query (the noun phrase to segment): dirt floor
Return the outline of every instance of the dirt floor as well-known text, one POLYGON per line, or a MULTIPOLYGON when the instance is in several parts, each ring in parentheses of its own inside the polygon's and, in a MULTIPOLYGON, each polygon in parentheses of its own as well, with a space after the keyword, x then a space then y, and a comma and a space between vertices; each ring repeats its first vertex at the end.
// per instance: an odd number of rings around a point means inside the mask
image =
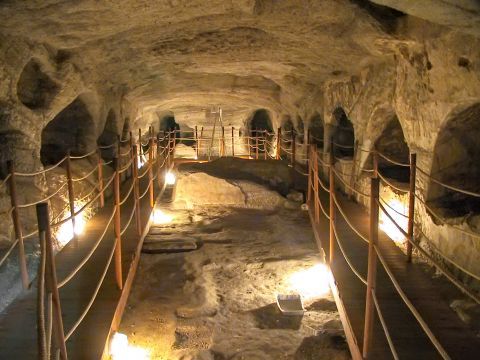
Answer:
MULTIPOLYGON (((232 206, 227 207, 216 204, 194 206, 188 209, 179 209, 176 205, 162 206, 163 211, 173 216, 172 222, 155 229, 166 240, 190 239, 198 243, 199 249, 191 252, 163 254, 143 254, 120 330, 128 336, 131 345, 145 349, 151 359, 215 359, 346 359, 350 358, 338 313, 332 297, 325 285, 326 279, 313 270, 323 261, 317 249, 307 212, 281 196, 265 189, 277 201, 268 201, 269 208, 232 206), (281 314, 276 304, 276 294, 287 294, 299 291, 304 297, 307 310, 303 316, 286 316, 281 314)), ((249 196, 247 189, 252 189, 251 183, 248 187, 242 186, 245 197, 249 196)))

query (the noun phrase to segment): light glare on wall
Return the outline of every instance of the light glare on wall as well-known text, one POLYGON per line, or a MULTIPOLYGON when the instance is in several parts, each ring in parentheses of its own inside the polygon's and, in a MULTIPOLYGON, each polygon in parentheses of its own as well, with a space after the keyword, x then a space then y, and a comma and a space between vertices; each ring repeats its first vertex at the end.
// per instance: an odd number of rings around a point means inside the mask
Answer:
POLYGON ((160 209, 154 209, 152 215, 152 219, 153 223, 158 225, 170 223, 173 219, 174 217, 171 215, 165 213, 160 209))
MULTIPOLYGON (((389 214, 401 228, 405 231, 407 231, 408 221, 408 217, 403 216, 399 214, 407 214, 408 206, 397 199, 393 198, 387 201, 388 206, 385 206, 385 209, 389 214)), ((404 243, 406 239, 402 233, 397 227, 388 217, 384 212, 380 210, 379 215, 379 228, 387 234, 395 243, 402 244, 404 243)))
POLYGON ((128 337, 124 334, 116 332, 113 336, 110 345, 110 355, 113 360, 147 360, 151 358, 147 350, 137 347, 130 345, 128 341, 128 337))
POLYGON ((165 176, 165 181, 167 185, 174 185, 176 181, 176 177, 174 173, 170 171, 168 171, 165 176))
MULTIPOLYGON (((83 212, 75 216, 75 226, 74 230, 71 220, 67 221, 60 226, 55 236, 60 245, 63 246, 73 239, 74 235, 79 235, 83 233, 85 229, 86 223, 86 211, 81 211, 83 212)), ((75 212, 78 212, 84 205, 84 203, 79 203, 75 205, 75 212)), ((70 212, 66 211, 64 214, 64 218, 70 216, 70 212)))

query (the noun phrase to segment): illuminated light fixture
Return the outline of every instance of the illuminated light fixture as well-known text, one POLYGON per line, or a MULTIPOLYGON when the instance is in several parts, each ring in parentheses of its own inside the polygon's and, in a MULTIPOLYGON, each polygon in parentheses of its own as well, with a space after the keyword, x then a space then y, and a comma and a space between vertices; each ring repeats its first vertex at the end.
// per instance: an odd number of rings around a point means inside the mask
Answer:
MULTIPOLYGON (((83 233, 85 229, 86 223, 86 213, 84 210, 83 212, 75 216, 75 227, 74 229, 71 221, 70 220, 62 224, 59 228, 55 236, 60 245, 63 246, 65 245, 74 238, 74 235, 79 235, 83 233)), ((75 212, 78 212, 84 205, 84 203, 79 204, 75 205, 75 212)), ((63 215, 66 217, 70 216, 70 212, 68 211, 63 215)))
POLYGON ((128 338, 125 334, 120 333, 116 332, 113 336, 110 345, 110 355, 112 360, 146 360, 150 359, 149 353, 144 349, 137 347, 129 345, 128 338))
POLYGON ((318 298, 328 294, 330 290, 329 283, 332 277, 331 273, 327 266, 323 264, 315 264, 313 267, 303 270, 291 274, 288 280, 290 290, 299 293, 304 300, 308 300, 318 298))
POLYGON ((152 221, 156 224, 158 225, 170 223, 174 218, 173 216, 165 213, 162 210, 158 209, 154 209, 153 213, 152 214, 152 221))
POLYGON ((174 185, 176 181, 176 177, 174 173, 170 171, 168 171, 165 176, 165 181, 167 185, 174 185))
POLYGON ((145 165, 146 161, 145 155, 139 155, 138 158, 137 164, 137 168, 139 169, 143 167, 145 165))
MULTIPOLYGON (((387 201, 388 206, 384 206, 386 211, 388 211, 389 214, 402 229, 406 231, 408 224, 408 217, 401 216, 400 214, 406 214, 408 207, 397 199, 391 199, 387 201)), ((406 240, 403 234, 384 212, 380 210, 379 222, 379 226, 381 230, 385 232, 395 243, 399 244, 403 244, 406 240)))

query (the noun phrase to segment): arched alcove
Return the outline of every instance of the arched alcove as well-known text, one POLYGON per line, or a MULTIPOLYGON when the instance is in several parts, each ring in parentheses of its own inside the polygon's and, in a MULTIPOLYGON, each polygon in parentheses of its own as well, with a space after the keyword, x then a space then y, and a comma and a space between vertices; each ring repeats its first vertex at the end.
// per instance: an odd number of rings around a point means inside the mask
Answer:
POLYGON ((296 138, 299 143, 303 143, 304 141, 305 134, 304 129, 304 123, 303 119, 299 116, 297 116, 296 125, 296 138))
POLYGON ((323 147, 324 137, 324 125, 323 121, 321 117, 318 113, 315 113, 312 117, 309 122, 309 131, 311 138, 310 140, 312 143, 317 145, 317 147, 321 148, 323 147))
POLYGON ((45 127, 42 131, 41 140, 41 161, 43 165, 47 165, 54 164, 64 157, 69 150, 73 156, 83 155, 93 148, 95 143, 95 128, 92 116, 88 110, 86 104, 78 97, 53 118, 45 127))
POLYGON ((20 101, 27 107, 33 110, 48 107, 58 92, 59 88, 56 82, 52 80, 49 76, 42 71, 39 61, 35 59, 31 59, 24 67, 17 83, 17 95, 20 101))
MULTIPOLYGON (((403 130, 397 116, 395 114, 389 121, 387 125, 375 143, 375 149, 387 157, 397 162, 407 164, 409 163, 409 157, 410 151, 404 136, 403 130)), ((408 167, 396 165, 381 156, 378 156, 378 168, 382 175, 395 180, 408 183, 410 171, 408 167)))
POLYGON ((294 128, 293 122, 289 116, 286 116, 283 120, 281 124, 281 128, 284 135, 287 134, 293 130, 294 128))
MULTIPOLYGON (((480 187, 480 148, 479 144, 480 134, 479 122, 480 118, 480 103, 462 109, 453 113, 438 134, 435 146, 431 172, 432 177, 446 184, 470 191, 480 193, 480 187)), ((461 216, 471 213, 480 213, 480 198, 467 195, 446 188, 430 180, 427 199, 434 207, 442 209, 443 216, 452 217, 461 216)))
POLYGON ((349 158, 353 158, 354 154, 354 145, 355 141, 354 128, 352 123, 347 116, 345 112, 342 108, 339 107, 334 110, 333 115, 335 123, 335 127, 333 132, 332 139, 334 143, 334 154, 336 157, 349 158))
MULTIPOLYGON (((258 135, 258 136, 264 137, 264 131, 267 131, 269 133, 273 133, 273 128, 272 123, 269 112, 264 109, 260 109, 255 111, 248 123, 248 127, 250 136, 254 137, 258 135)), ((263 152, 264 148, 262 144, 259 144, 259 151, 263 152)), ((271 145, 267 143, 267 151, 271 151, 271 145)), ((272 136, 271 135, 267 135, 268 140, 270 140, 272 136)))
POLYGON ((112 108, 108 113, 103 132, 97 140, 97 144, 103 146, 107 146, 117 142, 118 135, 117 124, 117 118, 115 113, 112 108))
POLYGON ((159 120, 159 129, 161 132, 178 131, 175 133, 175 137, 178 138, 180 137, 180 126, 175 120, 173 113, 170 113, 170 114, 162 116, 159 120))

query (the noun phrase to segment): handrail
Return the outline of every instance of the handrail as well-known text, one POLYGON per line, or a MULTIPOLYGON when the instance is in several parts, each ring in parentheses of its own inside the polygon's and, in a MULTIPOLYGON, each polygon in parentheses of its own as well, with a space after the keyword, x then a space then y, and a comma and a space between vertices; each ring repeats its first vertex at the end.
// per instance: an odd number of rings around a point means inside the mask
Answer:
POLYGON ((439 185, 440 185, 451 190, 475 197, 480 197, 480 193, 464 190, 454 186, 446 184, 436 179, 426 172, 417 166, 416 169, 421 173, 426 176, 431 180, 439 185))
POLYGON ((381 310, 377 299, 376 294, 374 289, 371 290, 371 291, 374 304, 381 324, 383 330, 393 357, 395 360, 399 360, 399 357, 394 345, 392 339, 381 310))
POLYGON ((73 178, 72 176, 72 181, 75 182, 77 182, 82 181, 86 179, 97 171, 97 166, 94 166, 92 170, 90 172, 83 176, 79 178, 73 178))
POLYGON ((65 157, 55 164, 45 169, 34 172, 29 173, 17 172, 16 170, 14 174, 17 176, 26 177, 31 177, 47 173, 47 172, 52 170, 56 168, 62 164, 67 158, 67 156, 65 156, 65 157))
POLYGON ((53 193, 42 199, 32 202, 24 204, 18 205, 17 206, 19 209, 24 208, 30 207, 49 200, 59 193, 67 184, 65 181, 54 193, 53 193))
POLYGON ((377 174, 380 179, 386 184, 392 188, 400 192, 407 193, 409 192, 409 189, 400 188, 400 187, 395 185, 389 181, 382 175, 380 171, 377 171, 377 174))
POLYGON ((410 167, 410 163, 403 163, 395 160, 389 157, 381 152, 377 150, 376 149, 376 153, 381 157, 391 163, 398 166, 406 167, 410 167))

